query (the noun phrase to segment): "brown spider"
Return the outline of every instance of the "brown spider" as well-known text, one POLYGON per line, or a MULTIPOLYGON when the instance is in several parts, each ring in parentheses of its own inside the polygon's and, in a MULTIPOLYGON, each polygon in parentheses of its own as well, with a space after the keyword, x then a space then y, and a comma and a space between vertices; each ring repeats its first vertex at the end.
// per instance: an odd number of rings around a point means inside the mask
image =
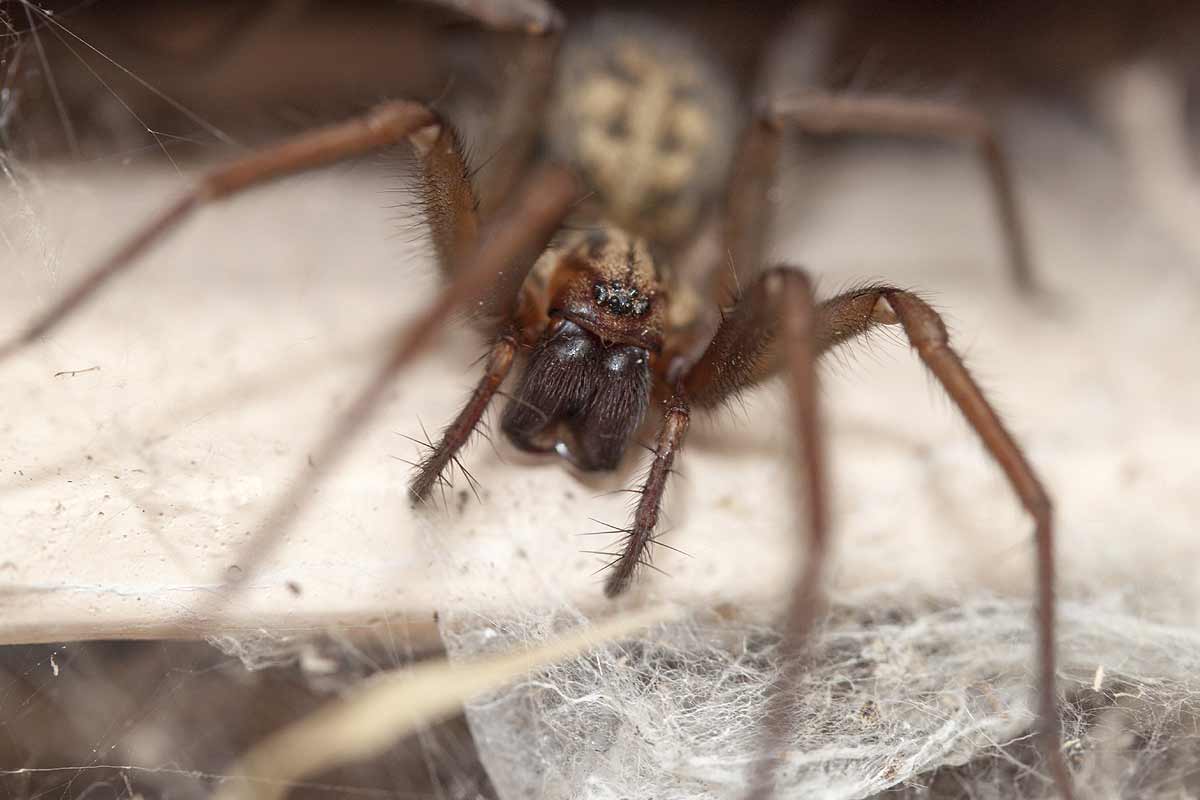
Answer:
MULTIPOLYGON (((866 286, 815 304, 809 278, 798 268, 762 265, 764 231, 769 214, 767 194, 784 131, 873 132, 965 139, 979 148, 993 188, 1018 286, 1033 285, 1006 163, 987 121, 969 111, 942 105, 868 96, 845 98, 813 93, 764 103, 748 115, 730 78, 687 36, 642 16, 601 15, 563 40, 561 15, 539 0, 480 3, 442 0, 487 28, 528 33, 520 124, 505 135, 487 186, 477 186, 453 127, 427 106, 411 101, 385 102, 359 118, 286 141, 210 173, 88 275, 14 341, 0 348, 0 359, 44 335, 195 208, 282 176, 407 141, 419 161, 422 204, 447 286, 419 319, 399 332, 387 360, 314 451, 314 466, 277 505, 243 565, 253 565, 281 534, 313 484, 341 453, 395 376, 421 352, 456 307, 474 307, 476 324, 492 341, 483 376, 466 404, 417 468, 408 491, 416 502, 428 498, 517 362, 524 365, 500 428, 521 450, 556 453, 581 470, 614 470, 651 407, 662 419, 652 463, 621 551, 615 554, 604 590, 611 598, 626 590, 654 540, 661 499, 693 410, 717 407, 734 394, 781 372, 789 377, 800 456, 798 493, 807 499, 804 526, 812 555, 794 587, 785 636, 794 657, 817 612, 828 537, 825 473, 817 405, 815 361, 834 347, 884 325, 900 325, 919 356, 974 428, 1035 521, 1038 564, 1041 734, 1061 795, 1071 797, 1070 779, 1059 750, 1055 695, 1051 504, 1034 471, 956 354, 939 315, 914 293, 885 285, 866 286)), ((762 740, 767 753, 784 726, 786 690, 772 694, 762 740)), ((772 764, 761 758, 750 783, 751 797, 770 793, 772 764)))

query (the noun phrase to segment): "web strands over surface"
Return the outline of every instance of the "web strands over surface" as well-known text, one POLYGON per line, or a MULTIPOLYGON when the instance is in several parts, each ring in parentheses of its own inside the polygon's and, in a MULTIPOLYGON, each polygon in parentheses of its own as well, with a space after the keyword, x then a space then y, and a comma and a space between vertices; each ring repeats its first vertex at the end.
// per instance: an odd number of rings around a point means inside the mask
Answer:
MULTIPOLYGON (((780 767, 780 797, 851 798, 1053 798, 1033 737, 1030 606, 996 600, 949 608, 839 608, 823 626, 794 699, 794 727, 780 767)), ((688 622, 666 625, 645 638, 544 670, 509 691, 473 703, 467 714, 484 762, 501 797, 580 797, 735 798, 741 796, 747 765, 755 758, 765 692, 778 673, 778 635, 769 629, 722 621, 714 614, 696 614, 688 622)), ((1062 649, 1074 658, 1062 667, 1064 746, 1081 789, 1116 797, 1193 796, 1198 787, 1194 752, 1200 727, 1200 637, 1088 606, 1065 605, 1061 617, 1062 649)), ((561 617, 507 620, 451 619, 444 629, 453 656, 461 658, 539 642, 567 620, 561 617)))

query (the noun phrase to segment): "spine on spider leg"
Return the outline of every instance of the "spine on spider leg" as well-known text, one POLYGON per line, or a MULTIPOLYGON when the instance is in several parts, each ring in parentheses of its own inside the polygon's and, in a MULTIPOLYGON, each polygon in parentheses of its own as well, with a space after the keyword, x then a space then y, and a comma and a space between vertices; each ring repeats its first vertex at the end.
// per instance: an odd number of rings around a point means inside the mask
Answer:
POLYGON ((442 473, 476 429, 483 413, 510 370, 516 350, 516 340, 510 335, 504 335, 493 345, 485 371, 467 403, 454 420, 444 431, 441 439, 428 456, 420 462, 409 488, 410 499, 413 503, 424 501, 442 478, 442 473))
POLYGON ((605 595, 611 598, 620 594, 628 588, 639 565, 643 564, 646 551, 653 542, 653 534, 658 521, 662 499, 677 451, 681 446, 689 424, 690 417, 688 405, 678 391, 670 400, 659 435, 654 459, 647 477, 624 548, 614 565, 613 570, 605 584, 605 595))

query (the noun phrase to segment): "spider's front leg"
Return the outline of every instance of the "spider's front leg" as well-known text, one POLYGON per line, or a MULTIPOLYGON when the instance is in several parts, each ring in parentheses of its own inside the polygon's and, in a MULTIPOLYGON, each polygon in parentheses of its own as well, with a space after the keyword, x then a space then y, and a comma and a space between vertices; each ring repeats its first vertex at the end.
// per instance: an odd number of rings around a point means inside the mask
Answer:
POLYGON ((1071 777, 1062 753, 1056 697, 1055 581, 1053 517, 1051 500, 1031 464, 951 345, 943 320, 930 306, 912 292, 879 285, 847 293, 821 304, 818 310, 818 345, 824 350, 864 334, 879 324, 901 324, 913 349, 959 409, 1008 480, 1016 496, 1034 521, 1039 671, 1038 682, 1038 718, 1041 743, 1056 788, 1065 800, 1074 797, 1071 777))
MULTIPOLYGON (((409 486, 409 497, 415 503, 426 501, 435 486, 444 481, 443 474, 476 429, 488 406, 510 371, 517 349, 517 339, 513 322, 522 285, 541 248, 549 237, 550 230, 544 238, 537 238, 535 247, 521 251, 518 258, 501 269, 480 301, 475 322, 493 342, 483 375, 468 401, 426 456, 416 467, 409 486)), ((420 193, 426 220, 429 225, 442 273, 452 281, 457 280, 467 254, 490 249, 493 243, 482 230, 488 225, 481 217, 479 202, 470 178, 461 145, 453 128, 443 123, 434 123, 412 138, 422 164, 420 193)))
MULTIPOLYGON (((713 405, 782 369, 790 370, 797 430, 802 444, 802 490, 806 488, 809 507, 808 531, 811 550, 806 571, 798 579, 792 596, 785 635, 785 672, 782 688, 771 695, 763 737, 764 753, 778 747, 785 730, 787 687, 794 683, 798 649, 815 616, 822 562, 826 552, 826 500, 811 360, 840 344, 860 337, 880 325, 900 325, 919 357, 949 395, 1004 472, 1017 497, 1034 520, 1037 566, 1039 681, 1038 712, 1042 746, 1056 786, 1064 799, 1073 797, 1071 779, 1060 749, 1055 684, 1055 612, 1052 504, 1035 471, 953 348, 943 321, 931 307, 913 293, 886 286, 870 287, 842 294, 817 306, 811 318, 806 303, 807 280, 776 268, 763 274, 753 289, 725 320, 705 355, 689 373, 684 387, 699 405, 713 405)), ((773 765, 764 759, 757 766, 751 797, 769 797, 773 765)))

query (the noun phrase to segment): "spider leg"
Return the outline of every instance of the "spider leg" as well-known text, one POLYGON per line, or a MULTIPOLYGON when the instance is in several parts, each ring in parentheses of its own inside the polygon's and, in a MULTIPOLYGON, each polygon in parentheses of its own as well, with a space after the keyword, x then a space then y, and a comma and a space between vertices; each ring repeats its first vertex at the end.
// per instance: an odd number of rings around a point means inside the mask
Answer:
MULTIPOLYGON (((481 218, 487 221, 510 196, 521 175, 527 171, 549 95, 564 18, 553 5, 542 0, 502 0, 493 3, 474 0, 438 0, 434 4, 464 13, 494 31, 528 34, 513 62, 505 65, 514 89, 506 91, 491 126, 500 140, 497 152, 487 160, 485 179, 476 180, 467 167, 456 133, 447 124, 428 131, 424 137, 423 202, 443 271, 451 279, 463 253, 475 249, 481 218)), ((413 503, 425 501, 476 429, 484 412, 510 371, 517 347, 512 321, 525 270, 507 270, 480 304, 476 319, 494 340, 485 371, 469 399, 426 457, 417 466, 408 488, 413 503)))
POLYGON ((181 197, 150 220, 105 260, 87 272, 53 305, 34 319, 16 338, 0 344, 0 363, 57 327, 84 303, 98 293, 109 280, 132 266, 137 258, 199 208, 276 179, 382 149, 402 141, 410 134, 434 122, 435 118, 431 111, 419 103, 407 101, 393 101, 378 105, 365 114, 345 122, 300 135, 211 171, 181 197))
POLYGON ((505 334, 498 339, 492 347, 484 373, 467 403, 443 433, 438 443, 416 467, 414 476, 410 482, 409 495, 413 503, 424 501, 438 483, 443 472, 475 430, 484 412, 511 369, 518 343, 513 335, 505 334))
MULTIPOLYGON (((411 138, 422 159, 422 203, 443 274, 452 281, 464 263, 464 256, 477 248, 483 219, 490 219, 493 213, 482 208, 474 189, 456 132, 447 123, 439 122, 421 129, 411 138)), ((484 373, 468 401, 442 435, 438 443, 416 467, 409 486, 409 499, 415 503, 424 501, 441 480, 443 471, 454 462, 458 452, 470 438, 491 401, 510 371, 517 347, 512 321, 517 309, 517 299, 528 270, 505 266, 495 280, 492 290, 480 300, 474 319, 494 341, 484 373)), ((502 178, 503 182, 515 181, 516 171, 526 167, 528 152, 519 146, 508 151, 512 173, 502 178)), ((514 263, 531 265, 537 253, 530 251, 514 263)), ((503 193, 504 198, 512 194, 510 185, 503 193)), ((531 123, 538 117, 526 115, 531 123)))
MULTIPOLYGON (((497 286, 513 281, 512 273, 525 274, 533 260, 525 260, 523 269, 517 266, 529 253, 545 247, 567 213, 576 195, 575 177, 563 168, 546 167, 528 179, 507 210, 486 227, 481 237, 481 243, 468 262, 422 313, 399 330, 387 355, 369 380, 311 451, 310 469, 302 473, 265 516, 249 547, 238 556, 242 572, 238 584, 243 586, 291 525, 318 483, 348 448, 397 375, 424 350, 454 309, 467 305, 497 286)), ((216 602, 228 601, 230 593, 213 595, 216 602)))
POLYGON ((421 4, 445 8, 467 17, 499 32, 522 32, 533 35, 547 34, 560 30, 564 23, 563 17, 554 4, 543 0, 420 0, 421 4))
MULTIPOLYGON (((1012 280, 1019 291, 1033 294, 1037 289, 1027 233, 1014 183, 1010 162, 991 121, 979 112, 945 103, 893 97, 827 94, 814 92, 771 101, 765 113, 748 130, 743 148, 744 180, 762 183, 767 170, 772 168, 783 125, 791 125, 811 134, 867 133, 964 141, 974 146, 985 170, 1004 242, 1012 280)), ((765 205, 762 189, 751 189, 758 192, 758 197, 748 197, 749 204, 740 209, 731 209, 730 214, 743 219, 738 228, 748 230, 765 224, 766 215, 759 213, 765 205)), ((742 263, 756 265, 763 262, 753 259, 742 263)))
MULTIPOLYGON (((489 109, 488 140, 496 146, 469 177, 477 178, 478 199, 477 206, 483 217, 489 217, 506 202, 526 171, 535 148, 554 72, 555 61, 565 24, 565 17, 554 4, 545 0, 419 0, 418 4, 448 11, 450 17, 470 22, 487 32, 498 34, 473 43, 471 49, 492 70, 485 83, 494 77, 501 88, 498 102, 492 103, 495 85, 477 100, 489 109)), ((459 68, 451 62, 442 65, 452 76, 459 68)))
MULTIPOLYGON (((940 316, 915 294, 886 286, 875 286, 846 293, 818 305, 811 341, 817 356, 882 324, 900 324, 918 355, 959 409, 1005 474, 1021 503, 1034 519, 1037 565, 1039 680, 1038 713, 1042 747, 1060 796, 1073 798, 1072 782, 1060 749, 1056 697, 1053 525, 1051 502, 1034 470, 954 350, 940 316)), ((790 365, 797 398, 802 388, 794 372, 803 365, 795 350, 780 352, 780 346, 794 348, 800 333, 788 319, 788 307, 772 308, 761 294, 769 287, 761 284, 727 316, 703 359, 690 371, 684 386, 697 406, 712 406, 790 365)), ((812 538, 817 548, 810 561, 823 551, 824 522, 823 477, 818 456, 806 469, 818 510, 810 509, 812 538)), ((769 707, 767 730, 771 742, 779 741, 784 710, 773 694, 769 707)), ((792 614, 805 614, 803 618, 789 617, 788 636, 805 631, 813 611, 793 608, 792 614)), ((804 574, 792 599, 815 596, 815 586, 806 591, 804 574)), ((815 426, 806 453, 820 452, 815 419, 807 423, 815 426)), ((752 797, 767 797, 763 784, 756 784, 752 797)), ((758 778, 769 779, 769 767, 759 766, 758 778)), ((806 424, 799 406, 797 424, 806 424)), ((789 643, 787 652, 798 645, 789 643)))
MULTIPOLYGON (((1058 791, 1065 800, 1074 796, 1071 777, 1060 747, 1060 727, 1056 703, 1055 580, 1053 518, 1052 504, 1037 474, 950 344, 944 322, 931 307, 912 293, 893 289, 879 289, 869 319, 886 320, 889 307, 923 362, 950 396, 1005 474, 1015 492, 1035 523, 1038 644, 1040 664, 1038 713, 1042 747, 1058 791)), ((869 325, 867 318, 859 316, 860 324, 869 325)))
MULTIPOLYGON (((807 524, 811 557, 806 575, 797 588, 797 597, 816 598, 827 530, 824 471, 816 406, 816 380, 813 366, 819 346, 809 280, 804 273, 785 267, 775 267, 762 273, 742 299, 724 319, 709 348, 694 365, 680 368, 681 378, 667 406, 654 457, 624 547, 604 588, 610 598, 625 591, 652 540, 668 475, 687 430, 691 407, 713 407, 737 390, 719 376, 728 376, 747 385, 756 381, 755 354, 764 353, 768 344, 780 339, 785 342, 783 356, 790 366, 795 413, 794 424, 803 454, 801 495, 807 497, 810 515, 807 524)), ((815 604, 807 604, 789 615, 798 645, 815 612, 815 604)))
POLYGON ((616 597, 627 589, 644 557, 647 547, 653 543, 653 533, 659 518, 662 499, 677 451, 681 447, 690 422, 690 409, 686 394, 681 387, 677 387, 667 405, 654 456, 647 478, 641 489, 632 527, 627 531, 624 548, 612 563, 612 569, 605 583, 604 592, 607 597, 616 597))
POLYGON ((510 195, 534 153, 543 122, 545 109, 550 98, 556 62, 565 22, 560 12, 548 3, 525 0, 508 0, 498 3, 470 2, 477 7, 488 6, 488 14, 512 16, 512 24, 502 25, 495 19, 488 24, 495 30, 520 30, 526 33, 514 55, 507 46, 507 37, 495 37, 504 87, 489 126, 490 135, 495 142, 480 173, 479 192, 481 213, 486 217, 495 211, 510 195))
POLYGON ((744 287, 748 287, 764 263, 766 236, 771 218, 770 188, 776 177, 781 143, 781 130, 777 120, 770 115, 756 115, 744 132, 739 154, 732 173, 724 211, 723 234, 731 269, 719 272, 732 280, 734 285, 715 286, 711 289, 724 289, 717 294, 718 302, 727 303, 729 298, 738 296, 744 287))
POLYGON ((445 278, 452 279, 478 245, 481 224, 477 200, 464 159, 457 131, 438 117, 409 136, 420 161, 419 194, 424 221, 428 225, 439 268, 445 278))

